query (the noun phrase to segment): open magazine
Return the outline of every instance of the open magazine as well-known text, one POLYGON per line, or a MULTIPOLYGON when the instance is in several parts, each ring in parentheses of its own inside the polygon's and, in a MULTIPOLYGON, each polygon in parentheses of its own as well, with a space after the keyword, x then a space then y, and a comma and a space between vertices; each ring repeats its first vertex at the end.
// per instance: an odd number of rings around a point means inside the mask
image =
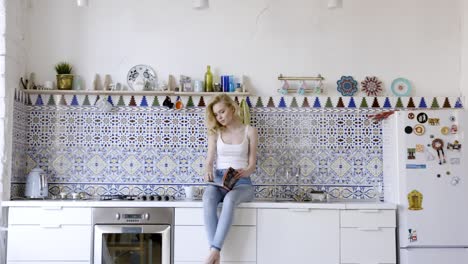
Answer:
POLYGON ((233 188, 238 180, 238 179, 234 177, 237 173, 237 171, 231 167, 225 171, 225 172, 223 176, 222 181, 221 183, 211 182, 206 182, 206 184, 211 185, 218 187, 223 188, 229 191, 233 188))

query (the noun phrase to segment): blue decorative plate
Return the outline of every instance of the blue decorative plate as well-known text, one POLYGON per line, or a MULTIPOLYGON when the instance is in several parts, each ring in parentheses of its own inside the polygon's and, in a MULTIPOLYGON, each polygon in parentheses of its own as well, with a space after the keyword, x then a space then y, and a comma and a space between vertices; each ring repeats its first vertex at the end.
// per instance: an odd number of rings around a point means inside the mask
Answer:
POLYGON ((337 81, 337 90, 344 96, 353 96, 358 90, 358 85, 357 81, 352 78, 354 77, 348 76, 342 76, 340 80, 337 81))
POLYGON ((136 65, 130 69, 127 75, 127 83, 130 89, 133 90, 140 91, 145 89, 152 90, 156 87, 157 83, 157 76, 154 70, 150 66, 146 65, 136 65))
POLYGON ((403 78, 398 78, 392 81, 391 88, 392 93, 396 96, 409 96, 410 93, 412 88, 410 83, 407 79, 403 78))

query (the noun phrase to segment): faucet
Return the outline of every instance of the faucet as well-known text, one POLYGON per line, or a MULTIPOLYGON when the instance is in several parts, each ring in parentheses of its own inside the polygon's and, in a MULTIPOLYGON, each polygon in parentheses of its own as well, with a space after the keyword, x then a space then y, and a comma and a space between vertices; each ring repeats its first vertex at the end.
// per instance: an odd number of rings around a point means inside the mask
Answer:
POLYGON ((302 201, 306 200, 307 196, 305 192, 302 190, 301 185, 301 178, 300 176, 301 172, 301 168, 299 164, 297 167, 291 166, 280 166, 275 170, 274 177, 274 188, 272 191, 272 193, 274 197, 274 201, 278 201, 278 191, 277 180, 278 170, 283 169, 284 169, 286 178, 294 177, 297 187, 296 192, 292 191, 291 192, 286 198, 289 198, 294 200, 295 201, 302 201))

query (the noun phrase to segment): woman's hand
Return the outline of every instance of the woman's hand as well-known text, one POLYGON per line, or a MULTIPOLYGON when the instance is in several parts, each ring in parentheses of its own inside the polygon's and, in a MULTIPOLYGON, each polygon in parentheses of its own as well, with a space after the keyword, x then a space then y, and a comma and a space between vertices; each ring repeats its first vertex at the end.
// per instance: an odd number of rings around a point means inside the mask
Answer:
POLYGON ((253 170, 245 168, 241 169, 239 169, 238 168, 237 173, 234 177, 237 179, 240 179, 241 178, 250 176, 253 172, 253 170))
POLYGON ((207 172, 205 175, 204 180, 207 182, 212 182, 214 181, 213 174, 212 172, 207 172))

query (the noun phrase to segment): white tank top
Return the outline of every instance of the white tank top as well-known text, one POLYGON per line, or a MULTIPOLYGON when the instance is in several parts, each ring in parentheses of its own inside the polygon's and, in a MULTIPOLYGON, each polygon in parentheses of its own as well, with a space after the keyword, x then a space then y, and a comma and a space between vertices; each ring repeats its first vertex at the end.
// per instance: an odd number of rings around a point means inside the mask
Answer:
POLYGON ((221 132, 218 133, 217 148, 217 169, 226 169, 230 167, 237 169, 245 168, 248 166, 249 142, 247 135, 248 130, 248 126, 246 126, 244 137, 242 143, 238 144, 225 144, 221 137, 221 132))

